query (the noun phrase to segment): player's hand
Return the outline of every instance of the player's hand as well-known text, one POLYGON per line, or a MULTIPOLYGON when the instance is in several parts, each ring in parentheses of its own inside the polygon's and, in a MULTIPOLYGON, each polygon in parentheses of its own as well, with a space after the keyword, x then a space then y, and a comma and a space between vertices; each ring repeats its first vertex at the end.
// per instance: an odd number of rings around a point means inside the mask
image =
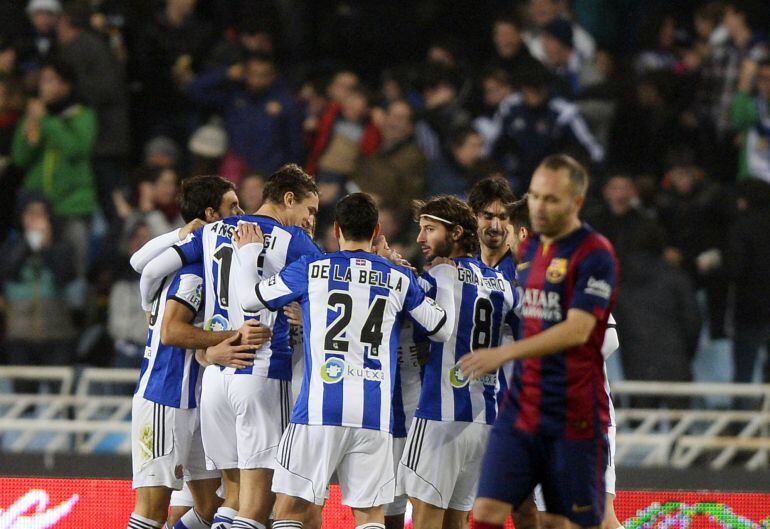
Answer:
POLYGON ((478 349, 472 351, 461 358, 459 362, 461 371, 464 376, 474 379, 477 379, 486 374, 496 371, 504 362, 504 357, 500 354, 499 349, 478 349))
POLYGON ((256 243, 264 244, 264 236, 261 229, 257 224, 248 222, 239 222, 239 223, 234 235, 233 240, 239 249, 249 244, 256 243))
POLYGON ((191 234, 206 225, 206 224, 203 220, 196 218, 190 222, 180 229, 179 236, 180 241, 184 240, 191 234))
POLYGON ((299 326, 303 326, 303 318, 302 311, 300 305, 296 302, 292 302, 283 308, 284 313, 287 318, 289 324, 299 326))
POLYGON ((255 353, 249 351, 255 349, 253 345, 240 344, 236 346, 241 338, 240 333, 237 333, 214 346, 206 348, 205 358, 207 362, 233 368, 246 368, 252 366, 255 353))
POLYGON ((239 330, 239 334, 241 337, 241 343, 257 348, 260 347, 265 343, 270 340, 272 333, 271 329, 262 325, 256 320, 246 320, 239 330))

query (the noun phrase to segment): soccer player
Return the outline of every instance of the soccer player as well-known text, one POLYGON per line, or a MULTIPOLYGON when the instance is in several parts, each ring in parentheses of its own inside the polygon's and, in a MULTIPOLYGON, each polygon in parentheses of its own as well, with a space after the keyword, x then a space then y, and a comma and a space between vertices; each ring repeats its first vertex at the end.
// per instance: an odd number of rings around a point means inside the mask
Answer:
POLYGON ((618 265, 613 248, 605 238, 581 223, 578 217, 588 185, 588 174, 579 163, 564 154, 545 158, 533 175, 529 188, 528 202, 534 235, 524 241, 519 250, 519 280, 524 291, 520 340, 498 348, 477 348, 460 360, 461 372, 476 378, 511 360, 522 361, 522 368, 516 370, 509 395, 492 432, 485 457, 478 499, 474 507, 474 528, 501 529, 512 507, 517 508, 540 482, 548 512, 542 519, 547 527, 565 526, 600 527, 604 513, 608 406, 601 348, 609 315, 615 300, 618 265))
POLYGON ((417 240, 427 261, 433 264, 447 260, 455 266, 434 266, 419 278, 431 298, 441 291, 450 291, 456 309, 449 324, 455 331, 449 340, 432 343, 424 372, 419 402, 399 467, 399 490, 405 490, 413 504, 413 521, 415 529, 434 529, 465 526, 475 497, 486 440, 496 415, 498 378, 496 373, 472 381, 460 374, 457 363, 460 357, 475 348, 499 345, 504 323, 511 325, 514 320, 515 295, 511 283, 502 273, 487 266, 473 256, 478 248, 476 220, 470 207, 455 197, 442 195, 427 202, 415 202, 415 219, 419 221, 420 230, 417 240))
MULTIPOLYGON (((197 402, 200 393, 199 366, 194 357, 194 348, 172 345, 169 341, 169 325, 175 332, 204 334, 202 346, 216 344, 236 333, 210 333, 194 327, 202 299, 202 272, 200 267, 189 266, 164 278, 151 306, 146 352, 132 405, 132 436, 133 486, 137 491, 135 508, 128 523, 129 528, 135 529, 161 526, 166 521, 172 489, 181 490, 184 477, 195 500, 196 511, 189 516, 211 520, 218 505, 215 493, 220 481, 220 473, 207 471, 201 443, 197 402)), ((233 184, 217 176, 197 176, 184 181, 181 194, 182 217, 189 222, 185 227, 150 241, 132 257, 131 264, 140 272, 153 257, 174 243, 185 239, 194 228, 240 212, 233 184)), ((189 523, 188 528, 205 526, 189 523)), ((254 343, 259 343, 259 337, 253 335, 254 343)))
POLYGON ((255 319, 272 330, 272 339, 257 351, 252 365, 235 369, 219 365, 220 369, 206 369, 203 378, 203 398, 201 402, 201 428, 208 466, 223 471, 227 501, 234 495, 238 498, 237 509, 231 507, 220 509, 215 517, 213 528, 226 527, 232 519, 232 528, 264 529, 273 506, 274 496, 270 490, 276 449, 288 420, 291 407, 290 383, 292 351, 286 314, 267 311, 243 313, 238 296, 243 287, 237 281, 233 236, 240 222, 260 225, 266 241, 257 263, 260 275, 269 276, 305 255, 316 256, 322 253, 304 231, 318 211, 318 190, 312 179, 298 166, 290 164, 281 168, 268 179, 263 191, 264 203, 255 214, 233 217, 209 225, 193 234, 189 240, 163 253, 145 268, 141 283, 143 298, 158 277, 185 264, 203 263, 205 274, 205 319, 207 328, 237 329, 247 320, 255 319))
POLYGON ((507 180, 501 177, 490 177, 479 181, 473 187, 468 196, 468 203, 476 217, 480 249, 479 258, 486 265, 502 272, 512 282, 515 278, 515 260, 508 243, 508 228, 510 221, 508 206, 516 200, 507 180))
MULTIPOLYGON (((606 377, 606 361, 619 347, 619 341, 614 318, 610 313, 601 350, 603 356, 605 360, 605 387, 609 400, 609 414, 608 435, 609 451, 607 467, 605 475, 606 507, 601 529, 622 529, 622 525, 616 516, 614 509, 615 486, 616 480, 614 463, 615 445, 615 425, 614 408, 610 393, 609 381, 606 377)), ((511 221, 509 243, 512 248, 517 250, 520 245, 531 234, 531 226, 529 218, 529 211, 525 197, 520 200, 508 205, 508 209, 511 221)), ((539 486, 534 499, 537 503, 536 509, 531 501, 527 500, 514 513, 515 526, 519 529, 536 526, 537 511, 548 512, 539 486)))
POLYGON ((302 307, 305 350, 305 373, 299 397, 278 451, 273 490, 277 493, 275 529, 302 528, 301 520, 310 503, 323 504, 328 484, 334 471, 339 477, 343 504, 351 507, 359 529, 383 529, 383 505, 393 501, 395 484, 392 445, 394 415, 392 403, 397 363, 397 346, 402 323, 407 314, 422 326, 433 340, 447 340, 451 332, 446 312, 424 294, 412 272, 372 253, 372 242, 379 234, 378 211, 371 197, 363 193, 355 193, 340 199, 335 208, 334 229, 341 251, 318 257, 308 256, 290 265, 279 274, 257 283, 259 276, 253 263, 260 251, 260 235, 251 227, 242 224, 238 247, 242 284, 254 286, 242 295, 244 310, 278 309, 298 299, 302 307))

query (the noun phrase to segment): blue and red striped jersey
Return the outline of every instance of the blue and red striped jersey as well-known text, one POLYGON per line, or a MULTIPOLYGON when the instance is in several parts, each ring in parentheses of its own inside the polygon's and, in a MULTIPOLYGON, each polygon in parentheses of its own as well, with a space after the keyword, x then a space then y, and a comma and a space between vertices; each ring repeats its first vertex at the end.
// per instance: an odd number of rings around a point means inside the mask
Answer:
POLYGON ((604 359, 601 351, 608 318, 615 303, 619 270, 614 248, 608 240, 588 226, 584 225, 567 236, 549 245, 542 243, 537 235, 527 239, 519 249, 518 279, 523 290, 519 336, 523 340, 566 320, 569 309, 579 309, 593 314, 598 321, 586 344, 546 356, 521 361, 515 370, 504 413, 516 428, 529 433, 563 437, 570 439, 585 439, 606 432, 609 416, 608 396, 605 390, 604 359))

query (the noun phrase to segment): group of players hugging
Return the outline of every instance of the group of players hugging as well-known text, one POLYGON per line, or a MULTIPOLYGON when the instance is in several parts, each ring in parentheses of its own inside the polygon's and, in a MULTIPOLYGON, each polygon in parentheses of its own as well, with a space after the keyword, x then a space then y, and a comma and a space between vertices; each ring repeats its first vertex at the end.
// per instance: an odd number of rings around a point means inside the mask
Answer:
POLYGON ((493 177, 476 183, 466 202, 449 195, 413 203, 418 243, 428 265, 420 274, 381 237, 376 202, 366 193, 348 194, 335 205, 333 229, 340 251, 325 254, 311 240, 320 200, 314 180, 296 165, 284 166, 266 181, 263 206, 251 214, 242 214, 233 184, 217 176, 196 176, 183 182, 181 203, 187 226, 150 241, 132 257, 149 323, 147 345, 133 402, 132 423, 133 484, 137 500, 127 528, 319 529, 330 483, 339 483, 343 504, 351 507, 357 529, 402 528, 409 501, 414 529, 501 529, 511 515, 518 529, 541 527, 620 527, 612 509, 614 429, 603 360, 619 346, 610 313, 616 296, 617 260, 609 242, 578 219, 589 182, 585 168, 567 155, 547 157, 533 174, 528 194, 517 202, 505 180, 493 177))

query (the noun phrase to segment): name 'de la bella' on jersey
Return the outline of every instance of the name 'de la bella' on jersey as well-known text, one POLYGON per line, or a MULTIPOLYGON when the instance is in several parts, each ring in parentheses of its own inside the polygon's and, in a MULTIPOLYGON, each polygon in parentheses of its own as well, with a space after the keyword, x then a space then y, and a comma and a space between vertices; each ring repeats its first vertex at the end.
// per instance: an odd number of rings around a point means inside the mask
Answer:
POLYGON ((432 339, 444 340, 452 330, 447 324, 447 313, 435 302, 425 296, 412 272, 371 253, 363 251, 341 251, 314 258, 306 257, 290 265, 279 274, 259 283, 247 301, 246 309, 266 307, 275 310, 294 300, 299 300, 302 307, 305 354, 305 368, 301 390, 294 408, 291 422, 299 424, 357 427, 392 432, 394 425, 393 396, 397 370, 399 337, 404 317, 408 315, 425 328, 432 339))
POLYGON ((455 332, 443 343, 431 342, 429 358, 424 368, 423 385, 416 417, 440 421, 460 421, 493 424, 496 418, 497 406, 498 373, 488 373, 476 381, 463 376, 458 365, 459 359, 473 349, 495 347, 500 344, 504 324, 515 324, 514 308, 516 304, 516 294, 510 282, 502 273, 487 266, 475 258, 457 258, 457 268, 447 265, 433 268, 419 277, 430 298, 446 290, 454 301, 454 319, 449 322, 455 332))
POLYGON ((235 257, 232 238, 239 222, 250 222, 259 225, 264 235, 265 245, 255 264, 261 277, 268 277, 278 272, 304 255, 322 255, 321 251, 301 228, 293 226, 285 226, 273 218, 257 215, 244 215, 233 217, 204 226, 185 241, 175 246, 184 263, 203 263, 205 275, 205 329, 215 331, 239 329, 245 320, 256 318, 264 325, 272 329, 272 338, 258 350, 252 366, 240 369, 220 367, 225 373, 250 374, 290 381, 292 369, 291 364, 292 349, 288 322, 283 312, 276 313, 265 310, 253 313, 244 312, 238 299, 239 285, 237 279, 235 257))
POLYGON ((203 295, 203 275, 202 264, 186 265, 177 272, 165 278, 153 302, 150 318, 145 354, 141 364, 140 376, 135 392, 147 400, 167 406, 178 408, 195 408, 197 404, 197 393, 200 370, 199 365, 195 358, 195 351, 166 345, 161 342, 161 330, 167 300, 174 300, 188 307, 196 315, 195 326, 202 326, 203 322, 201 307, 203 295))
POLYGON ((522 308, 520 336, 525 339, 566 320, 569 309, 579 309, 596 316, 597 323, 586 344, 540 358, 526 359, 517 365, 504 412, 517 428, 526 432, 576 439, 592 438, 606 432, 608 420, 608 395, 605 389, 604 360, 602 349, 607 322, 615 302, 618 267, 614 250, 608 240, 585 225, 552 245, 544 245, 537 236, 527 239, 520 249, 519 280, 524 291, 522 308))

